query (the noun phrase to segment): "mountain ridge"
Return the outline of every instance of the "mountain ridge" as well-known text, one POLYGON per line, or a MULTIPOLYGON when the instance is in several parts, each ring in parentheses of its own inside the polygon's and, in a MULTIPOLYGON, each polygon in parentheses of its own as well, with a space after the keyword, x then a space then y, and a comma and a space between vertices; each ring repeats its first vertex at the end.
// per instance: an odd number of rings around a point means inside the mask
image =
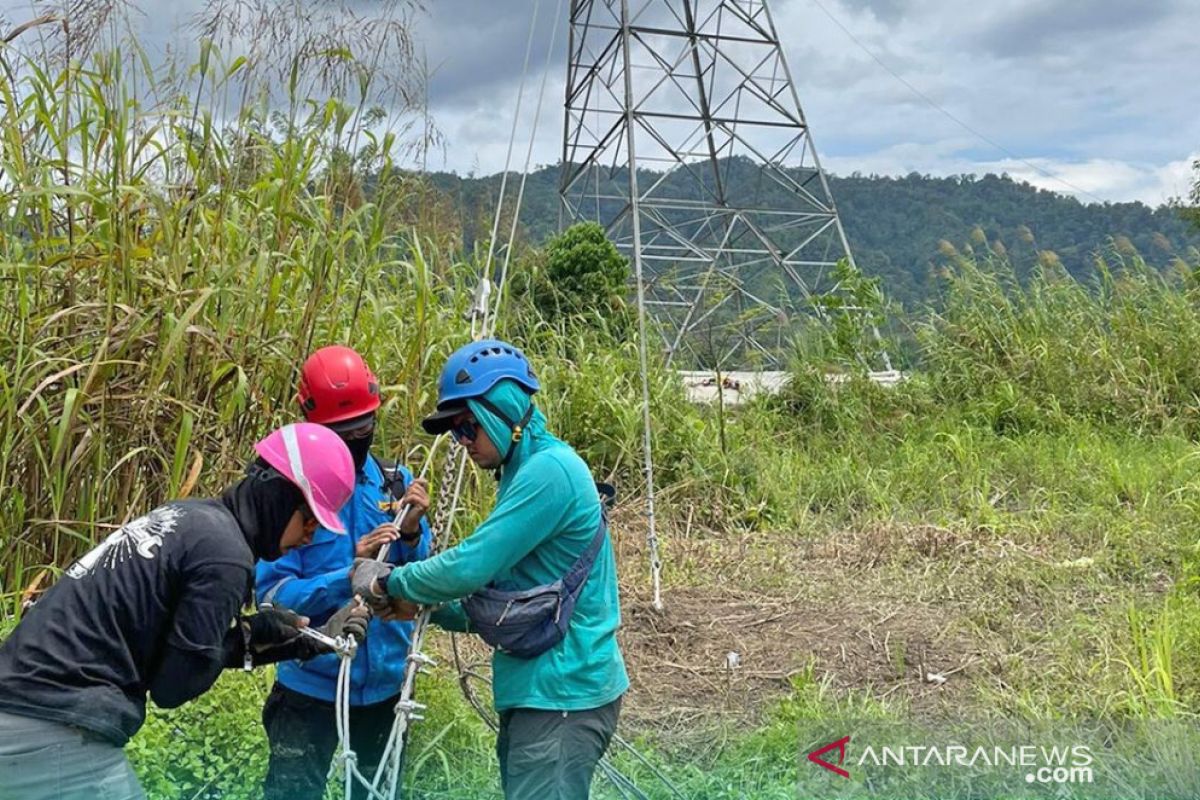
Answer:
MULTIPOLYGON (((1109 253, 1127 257, 1137 254, 1159 269, 1167 269, 1178 261, 1200 263, 1200 233, 1167 204, 1153 209, 1140 201, 1085 204, 1072 197, 1036 187, 1001 174, 937 177, 915 173, 904 176, 861 175, 829 176, 831 190, 858 265, 866 274, 881 278, 886 293, 909 308, 937 301, 937 274, 957 253, 990 251, 1009 258, 1018 276, 1027 276, 1041 259, 1056 258, 1071 275, 1087 281, 1093 273, 1097 254, 1109 253)), ((435 171, 428 178, 453 203, 462 221, 463 245, 468 248, 487 236, 502 174, 475 177, 435 171)), ((539 244, 558 229, 558 165, 540 167, 527 176, 521 219, 526 240, 539 244)), ((734 186, 749 184, 745 165, 729 164, 734 186)), ((510 173, 509 192, 514 184, 510 173)))

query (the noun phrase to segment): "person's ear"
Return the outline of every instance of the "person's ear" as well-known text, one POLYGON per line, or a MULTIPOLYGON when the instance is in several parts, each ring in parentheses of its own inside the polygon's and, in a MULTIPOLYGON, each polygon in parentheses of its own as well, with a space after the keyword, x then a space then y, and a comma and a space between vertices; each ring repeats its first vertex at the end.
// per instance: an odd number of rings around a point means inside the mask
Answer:
POLYGON ((304 520, 304 532, 306 537, 314 534, 319 525, 319 521, 314 517, 306 517, 304 520))

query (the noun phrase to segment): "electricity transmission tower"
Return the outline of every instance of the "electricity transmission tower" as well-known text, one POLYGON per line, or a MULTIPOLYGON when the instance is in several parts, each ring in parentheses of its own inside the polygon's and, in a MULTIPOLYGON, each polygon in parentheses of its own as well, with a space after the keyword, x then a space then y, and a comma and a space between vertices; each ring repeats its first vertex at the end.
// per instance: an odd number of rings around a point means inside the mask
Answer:
POLYGON ((805 319, 858 311, 851 304, 827 302, 838 293, 837 262, 852 257, 825 174, 822 170, 766 0, 570 0, 569 47, 560 199, 566 220, 598 220, 635 267, 640 309, 660 334, 667 358, 682 368, 778 367, 789 337, 805 319))

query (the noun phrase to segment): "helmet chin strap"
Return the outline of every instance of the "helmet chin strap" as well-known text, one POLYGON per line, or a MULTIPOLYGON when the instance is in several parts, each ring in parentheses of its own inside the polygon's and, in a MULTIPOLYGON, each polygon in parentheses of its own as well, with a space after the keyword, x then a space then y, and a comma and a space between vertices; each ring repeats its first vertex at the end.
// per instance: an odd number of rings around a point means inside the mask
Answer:
POLYGON ((525 428, 528 424, 534 412, 532 401, 520 421, 513 420, 493 403, 484 396, 480 396, 473 399, 502 421, 511 431, 511 440, 497 470, 506 466, 512 456, 516 446, 522 440, 525 428))

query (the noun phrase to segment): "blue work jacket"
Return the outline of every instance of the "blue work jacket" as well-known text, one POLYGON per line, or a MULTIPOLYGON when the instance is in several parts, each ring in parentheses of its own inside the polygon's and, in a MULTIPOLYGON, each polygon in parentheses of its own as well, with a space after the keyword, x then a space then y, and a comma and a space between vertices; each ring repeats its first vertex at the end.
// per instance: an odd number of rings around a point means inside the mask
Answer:
MULTIPOLYGON (((310 625, 319 626, 353 598, 348 574, 355 558, 355 544, 382 523, 392 521, 398 508, 383 470, 374 457, 369 457, 357 479, 356 491, 339 515, 348 533, 341 536, 319 526, 310 544, 293 550, 274 562, 259 562, 256 573, 256 600, 285 607, 310 618, 310 625)), ((412 623, 370 620, 366 642, 359 648, 352 665, 350 703, 357 706, 383 702, 400 692, 409 648, 412 623)), ((329 703, 335 700, 339 658, 332 653, 301 662, 291 661, 278 664, 276 679, 288 689, 329 703)), ((420 540, 411 546, 398 541, 392 543, 388 560, 396 565, 422 560, 429 555, 432 536, 426 520, 422 520, 420 540)), ((396 468, 406 488, 413 478, 406 468, 396 468)))

